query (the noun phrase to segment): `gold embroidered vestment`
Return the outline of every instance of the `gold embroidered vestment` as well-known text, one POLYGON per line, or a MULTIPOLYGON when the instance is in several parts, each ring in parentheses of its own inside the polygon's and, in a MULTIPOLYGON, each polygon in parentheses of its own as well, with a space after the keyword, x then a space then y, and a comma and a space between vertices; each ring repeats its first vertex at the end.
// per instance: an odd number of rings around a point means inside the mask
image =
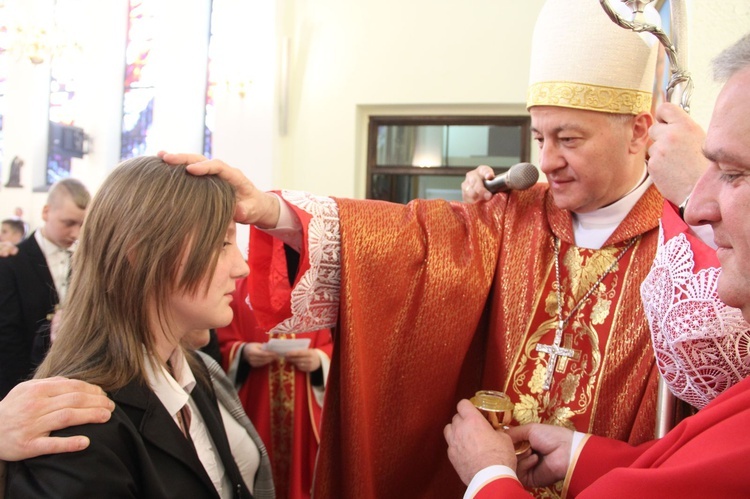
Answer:
POLYGON ((367 201, 338 200, 341 236, 341 284, 340 319, 322 426, 321 447, 316 471, 315 494, 320 497, 460 497, 465 489, 448 460, 442 431, 455 412, 456 403, 480 389, 505 390, 516 404, 515 417, 521 421, 551 422, 638 444, 653 437, 657 372, 638 290, 654 258, 663 199, 653 187, 648 190, 600 251, 574 247, 570 213, 556 208, 543 183, 529 190, 495 196, 490 202, 473 205, 435 201, 415 201, 406 206, 367 201), (536 343, 553 343, 556 311, 553 235, 561 239, 560 264, 564 318, 632 238, 639 238, 570 320, 564 331, 562 345, 574 349, 573 358, 559 357, 550 390, 540 390, 548 355, 535 350, 536 343))

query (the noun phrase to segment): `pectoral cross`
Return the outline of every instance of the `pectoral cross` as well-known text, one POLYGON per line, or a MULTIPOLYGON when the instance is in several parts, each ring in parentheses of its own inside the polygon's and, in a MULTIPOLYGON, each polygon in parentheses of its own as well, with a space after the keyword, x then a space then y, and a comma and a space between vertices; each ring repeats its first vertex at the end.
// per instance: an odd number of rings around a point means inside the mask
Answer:
MULTIPOLYGON (((567 364, 570 359, 574 361, 579 361, 581 356, 581 352, 577 350, 572 350, 574 354, 572 357, 561 356, 558 362, 556 367, 556 371, 561 373, 564 372, 567 367, 567 364)), ((563 348, 568 349, 572 349, 573 343, 573 334, 566 334, 563 338, 563 348)))
POLYGON ((546 353, 549 355, 543 387, 544 390, 549 390, 552 380, 558 357, 574 358, 577 352, 576 352, 571 348, 561 347, 562 333, 564 325, 563 321, 558 321, 558 326, 555 333, 555 338, 553 344, 549 345, 541 344, 536 344, 536 351, 546 353))

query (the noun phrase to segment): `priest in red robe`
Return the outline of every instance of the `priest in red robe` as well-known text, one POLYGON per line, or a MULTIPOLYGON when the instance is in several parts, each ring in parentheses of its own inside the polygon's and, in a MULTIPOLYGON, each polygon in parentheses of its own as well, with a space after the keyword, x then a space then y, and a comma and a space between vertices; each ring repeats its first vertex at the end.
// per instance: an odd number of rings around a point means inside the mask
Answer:
POLYGON ((290 291, 296 276, 298 254, 285 247, 281 241, 256 230, 251 230, 249 257, 250 275, 238 282, 232 301, 234 318, 229 326, 217 330, 225 370, 238 387, 240 399, 247 414, 267 447, 272 465, 277 499, 301 499, 310 498, 315 464, 320 441, 321 414, 331 354, 333 347, 331 333, 328 329, 298 333, 282 330, 277 325, 290 314, 290 291), (310 343, 305 346, 295 346, 288 353, 280 354, 268 349, 269 339, 282 340, 305 340, 310 343))
MULTIPOLYGON (((662 439, 635 446, 596 436, 587 435, 548 425, 525 425, 497 433, 469 401, 461 401, 451 424, 444 429, 450 458, 462 479, 469 485, 465 497, 488 498, 529 497, 522 485, 537 486, 565 477, 565 497, 696 497, 747 497, 750 480, 743 467, 750 457, 750 439, 745 437, 750 421, 750 381, 747 377, 747 334, 724 334, 726 325, 708 318, 733 319, 730 311, 707 311, 712 300, 702 300, 708 306, 695 308, 693 324, 705 323, 702 340, 694 341, 691 324, 684 328, 668 326, 664 333, 666 346, 687 343, 687 356, 673 356, 671 361, 681 365, 682 375, 674 377, 671 388, 697 400, 704 395, 709 400, 697 414, 684 420, 662 439), (520 456, 517 463, 512 440, 529 440, 534 452, 520 456), (708 373, 720 373, 728 369, 736 370, 715 385, 705 386, 708 373), (702 362, 703 381, 691 368, 702 362)), ((716 76, 727 81, 717 100, 703 149, 710 165, 693 190, 685 212, 685 221, 691 225, 711 224, 721 272, 716 283, 719 298, 728 306, 738 308, 745 320, 750 320, 750 222, 747 217, 747 208, 750 204, 750 125, 746 119, 750 105, 750 34, 723 52, 714 62, 716 76)), ((713 286, 711 274, 698 267, 696 285, 713 286)), ((671 265, 675 284, 662 289, 682 286, 679 266, 671 265)), ((672 235, 671 240, 684 239, 687 233, 672 235)), ((685 319, 688 315, 681 313, 673 317, 685 319)), ((674 224, 667 216, 665 226, 674 224)), ((670 295, 661 301, 669 304, 670 295)))

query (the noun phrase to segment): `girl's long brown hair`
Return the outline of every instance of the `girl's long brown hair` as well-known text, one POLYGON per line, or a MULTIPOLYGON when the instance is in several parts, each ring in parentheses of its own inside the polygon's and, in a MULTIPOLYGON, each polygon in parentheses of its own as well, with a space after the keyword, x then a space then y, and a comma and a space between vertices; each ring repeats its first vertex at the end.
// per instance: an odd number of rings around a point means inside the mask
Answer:
POLYGON ((151 359, 158 359, 150 326, 155 321, 165 325, 165 308, 171 295, 177 292, 201 293, 204 277, 212 275, 235 207, 235 194, 231 185, 216 176, 193 176, 182 166, 169 166, 157 157, 140 157, 122 162, 106 179, 93 199, 82 229, 79 246, 74 255, 72 280, 56 340, 36 374, 37 378, 59 375, 91 382, 110 392, 134 380, 144 381, 144 348, 151 359))

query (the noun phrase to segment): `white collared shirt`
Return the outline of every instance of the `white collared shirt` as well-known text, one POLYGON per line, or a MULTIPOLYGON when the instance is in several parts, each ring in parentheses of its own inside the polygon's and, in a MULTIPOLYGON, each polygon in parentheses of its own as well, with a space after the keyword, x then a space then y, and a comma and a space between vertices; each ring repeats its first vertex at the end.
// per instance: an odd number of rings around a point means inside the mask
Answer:
POLYGON ((53 279, 60 303, 62 303, 67 293, 67 289, 69 280, 71 257, 75 244, 69 248, 62 248, 46 238, 43 234, 41 230, 36 230, 34 234, 37 243, 45 257, 49 271, 53 279))
POLYGON ((614 232, 653 183, 652 179, 648 176, 646 170, 637 185, 621 199, 605 207, 596 210, 590 213, 573 214, 573 227, 576 246, 594 249, 599 249, 614 232))
POLYGON ((177 348, 169 360, 175 374, 174 378, 165 367, 159 363, 160 369, 154 373, 149 357, 144 359, 145 369, 150 387, 179 427, 178 413, 187 402, 191 410, 191 422, 189 432, 199 458, 221 498, 232 498, 232 485, 200 412, 190 396, 196 382, 195 378, 183 354, 181 349, 177 348))
POLYGON ((219 399, 218 403, 232 455, 246 485, 250 492, 254 494, 254 482, 256 474, 260 466, 261 456, 258 447, 248 434, 245 428, 236 420, 219 399))

